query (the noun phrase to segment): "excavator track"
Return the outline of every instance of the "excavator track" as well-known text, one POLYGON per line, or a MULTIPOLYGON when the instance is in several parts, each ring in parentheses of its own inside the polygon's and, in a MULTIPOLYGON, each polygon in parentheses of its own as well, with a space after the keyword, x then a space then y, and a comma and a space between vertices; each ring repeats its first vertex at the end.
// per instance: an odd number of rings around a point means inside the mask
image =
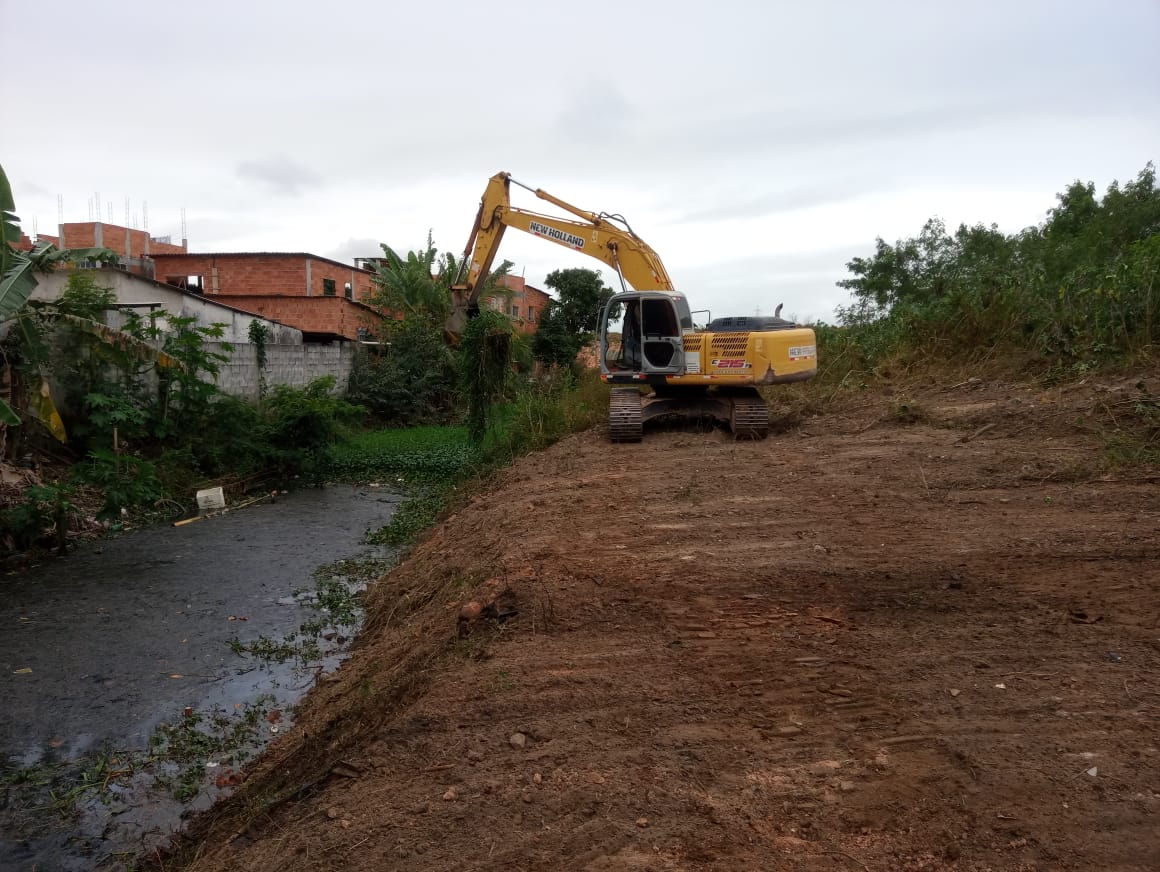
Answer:
POLYGON ((736 439, 765 439, 769 431, 769 409, 765 401, 757 391, 753 390, 730 398, 731 402, 730 427, 736 439))
POLYGON ((609 414, 609 433, 611 442, 640 442, 642 437, 642 406, 641 395, 635 387, 628 388, 612 388, 610 393, 609 414))

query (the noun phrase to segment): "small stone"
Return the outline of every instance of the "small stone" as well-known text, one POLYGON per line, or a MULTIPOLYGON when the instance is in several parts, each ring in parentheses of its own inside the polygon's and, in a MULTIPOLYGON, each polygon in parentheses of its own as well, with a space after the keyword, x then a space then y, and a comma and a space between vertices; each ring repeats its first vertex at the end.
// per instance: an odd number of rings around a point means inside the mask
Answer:
POLYGON ((798 735, 803 731, 799 726, 788 725, 784 726, 778 727, 775 732, 776 735, 782 737, 790 737, 798 735))
POLYGON ((1084 773, 1093 778, 1098 775, 1098 767, 1093 766, 1084 773))
POLYGON ((466 758, 473 763, 481 762, 484 758, 484 754, 480 751, 476 749, 471 749, 467 751, 466 758))
POLYGON ((853 792, 856 788, 854 781, 844 780, 839 783, 839 790, 846 793, 853 792))
POLYGON ((952 697, 958 697, 962 691, 960 689, 953 688, 948 691, 952 697))
POLYGON ((528 803, 532 803, 534 800, 534 792, 529 789, 523 791, 522 798, 523 802, 528 803))
POLYGON ((649 821, 647 817, 641 817, 636 820, 636 826, 640 828, 647 828, 649 825, 649 821))
POLYGON ((351 827, 351 821, 348 819, 341 819, 340 822, 340 826, 345 829, 351 827))
POLYGON ((823 776, 830 775, 837 770, 841 768, 841 763, 834 760, 824 760, 806 767, 808 772, 816 776, 823 776))
POLYGON ((522 733, 518 732, 512 734, 509 739, 512 748, 519 750, 524 748, 528 738, 522 733))
POLYGON ((449 787, 442 797, 443 801, 455 801, 458 797, 458 793, 454 787, 449 787))
POLYGON ((329 807, 326 811, 327 818, 332 820, 336 819, 340 817, 340 810, 336 807, 329 807))
POLYGON ((533 774, 532 780, 534 784, 539 785, 542 783, 542 775, 538 772, 533 774))
POLYGON ((430 802, 425 801, 418 804, 412 809, 415 814, 426 814, 430 809, 430 802))

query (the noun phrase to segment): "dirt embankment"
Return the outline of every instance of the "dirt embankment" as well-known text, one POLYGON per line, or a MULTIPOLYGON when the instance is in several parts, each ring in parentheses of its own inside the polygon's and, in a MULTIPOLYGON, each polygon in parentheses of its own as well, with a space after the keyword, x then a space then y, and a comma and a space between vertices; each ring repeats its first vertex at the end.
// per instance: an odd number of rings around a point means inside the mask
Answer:
POLYGON ((908 403, 879 399, 825 415, 759 443, 737 443, 724 434, 657 432, 638 445, 611 447, 594 431, 520 462, 447 522, 377 588, 370 621, 355 658, 313 694, 296 730, 268 755, 233 802, 199 824, 192 868, 199 870, 701 869, 900 870, 1160 869, 1160 496, 1154 471, 1094 472, 1102 445, 1074 417, 1116 393, 1057 392, 975 383, 929 391, 908 403), (508 590, 520 614, 500 627, 482 621, 466 639, 456 637, 456 615, 470 596, 508 590))

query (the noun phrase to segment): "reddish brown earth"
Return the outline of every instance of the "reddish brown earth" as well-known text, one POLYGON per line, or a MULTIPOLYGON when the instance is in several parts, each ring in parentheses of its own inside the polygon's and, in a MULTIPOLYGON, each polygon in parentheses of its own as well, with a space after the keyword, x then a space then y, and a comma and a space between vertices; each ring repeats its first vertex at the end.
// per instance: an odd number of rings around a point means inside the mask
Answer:
POLYGON ((979 383, 918 392, 917 400, 865 399, 753 444, 734 442, 724 433, 654 432, 641 445, 609 446, 600 432, 581 434, 517 463, 437 530, 375 589, 367 627, 353 659, 311 695, 296 729, 269 752, 234 799, 198 824, 182 861, 197 870, 743 870, 1154 870, 1160 867, 1160 494, 1155 469, 1101 467, 1106 429, 1131 415, 1134 380, 1064 391, 979 383), (520 615, 499 627, 483 619, 461 640, 455 620, 464 601, 501 590, 520 615))

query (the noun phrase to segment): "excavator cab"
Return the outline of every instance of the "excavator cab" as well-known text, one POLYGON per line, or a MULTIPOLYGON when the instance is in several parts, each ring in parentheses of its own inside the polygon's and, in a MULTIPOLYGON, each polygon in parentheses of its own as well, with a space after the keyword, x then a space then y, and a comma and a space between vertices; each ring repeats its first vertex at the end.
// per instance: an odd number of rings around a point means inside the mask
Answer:
POLYGON ((683 374, 685 369, 682 335, 693 332, 692 319, 687 300, 682 294, 662 291, 643 291, 615 294, 605 306, 600 329, 600 363, 602 373, 610 383, 623 382, 639 382, 650 374, 663 375, 683 374))

